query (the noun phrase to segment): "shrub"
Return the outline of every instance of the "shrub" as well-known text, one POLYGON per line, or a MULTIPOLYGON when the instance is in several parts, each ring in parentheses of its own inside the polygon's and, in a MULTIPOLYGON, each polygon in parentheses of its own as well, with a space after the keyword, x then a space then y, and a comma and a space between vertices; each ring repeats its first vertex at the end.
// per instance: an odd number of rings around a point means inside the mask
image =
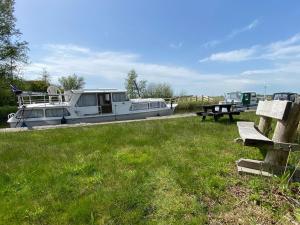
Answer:
POLYGON ((177 107, 176 105, 175 111, 176 113, 193 112, 201 111, 203 110, 202 106, 204 105, 217 104, 219 102, 219 98, 213 98, 212 100, 208 101, 179 101, 177 107))

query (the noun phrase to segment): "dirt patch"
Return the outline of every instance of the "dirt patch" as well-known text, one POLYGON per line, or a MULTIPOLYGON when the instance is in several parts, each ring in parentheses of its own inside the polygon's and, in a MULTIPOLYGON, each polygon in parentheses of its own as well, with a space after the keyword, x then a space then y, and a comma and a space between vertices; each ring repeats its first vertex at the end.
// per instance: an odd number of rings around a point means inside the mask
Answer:
POLYGON ((267 190, 262 191, 254 193, 248 188, 237 185, 228 188, 227 195, 222 202, 218 203, 225 209, 218 213, 217 214, 209 213, 209 224, 219 225, 220 224, 259 224, 268 225, 274 224, 278 225, 295 224, 299 224, 294 216, 297 208, 294 203, 291 202, 291 199, 277 189, 267 190), (280 211, 284 216, 278 217, 280 211))

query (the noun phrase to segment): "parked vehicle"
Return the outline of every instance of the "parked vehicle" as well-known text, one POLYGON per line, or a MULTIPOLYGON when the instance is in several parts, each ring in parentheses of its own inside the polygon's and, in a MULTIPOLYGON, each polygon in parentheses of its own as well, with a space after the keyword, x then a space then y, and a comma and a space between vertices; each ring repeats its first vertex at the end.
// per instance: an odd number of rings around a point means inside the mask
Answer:
POLYGON ((15 113, 9 114, 7 122, 10 124, 10 127, 33 126, 54 125, 66 123, 93 123, 97 122, 118 120, 139 119, 148 117, 169 115, 173 113, 174 107, 166 104, 164 100, 160 98, 138 99, 128 99, 125 91, 116 89, 108 89, 76 90, 68 91, 63 94, 60 93, 59 89, 51 87, 53 88, 48 88, 48 93, 18 93, 19 110, 15 113))
POLYGON ((236 106, 241 107, 250 107, 257 106, 258 102, 258 100, 255 92, 240 92, 236 91, 238 92, 230 92, 225 94, 225 98, 224 101, 221 101, 220 104, 224 104, 231 103, 236 104, 236 106))
POLYGON ((286 100, 294 102, 298 97, 298 94, 297 93, 285 92, 282 92, 278 93, 274 93, 272 97, 272 100, 286 100))

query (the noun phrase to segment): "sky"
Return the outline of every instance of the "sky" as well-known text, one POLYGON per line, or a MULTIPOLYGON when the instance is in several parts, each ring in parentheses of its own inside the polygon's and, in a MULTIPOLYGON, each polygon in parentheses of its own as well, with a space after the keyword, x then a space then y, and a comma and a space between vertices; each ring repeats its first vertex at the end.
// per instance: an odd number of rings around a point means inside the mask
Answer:
POLYGON ((237 91, 254 91, 263 94, 265 87, 268 94, 281 91, 300 92, 300 1, 261 1, 213 0, 207 1, 189 0, 29 0, 16 0, 15 13, 17 20, 17 26, 23 34, 22 39, 29 41, 29 54, 30 64, 24 68, 23 77, 27 79, 38 79, 45 68, 50 74, 52 81, 56 84, 58 77, 74 74, 84 76, 86 83, 85 88, 124 88, 124 81, 128 72, 133 69, 138 73, 138 79, 145 79, 150 83, 166 82, 172 86, 176 94, 213 95, 222 95, 226 92, 237 91))

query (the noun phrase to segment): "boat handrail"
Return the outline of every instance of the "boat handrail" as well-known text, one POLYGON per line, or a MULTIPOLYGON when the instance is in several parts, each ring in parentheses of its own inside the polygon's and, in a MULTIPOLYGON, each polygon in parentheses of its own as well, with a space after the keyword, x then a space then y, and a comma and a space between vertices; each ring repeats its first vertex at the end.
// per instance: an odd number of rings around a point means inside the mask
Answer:
POLYGON ((34 92, 25 92, 18 96, 18 101, 19 107, 26 105, 34 104, 38 104, 42 103, 47 104, 45 103, 56 104, 62 104, 65 102, 69 102, 71 98, 70 94, 53 94, 34 92))
POLYGON ((8 114, 8 119, 9 119, 15 116, 15 113, 12 113, 8 114))

